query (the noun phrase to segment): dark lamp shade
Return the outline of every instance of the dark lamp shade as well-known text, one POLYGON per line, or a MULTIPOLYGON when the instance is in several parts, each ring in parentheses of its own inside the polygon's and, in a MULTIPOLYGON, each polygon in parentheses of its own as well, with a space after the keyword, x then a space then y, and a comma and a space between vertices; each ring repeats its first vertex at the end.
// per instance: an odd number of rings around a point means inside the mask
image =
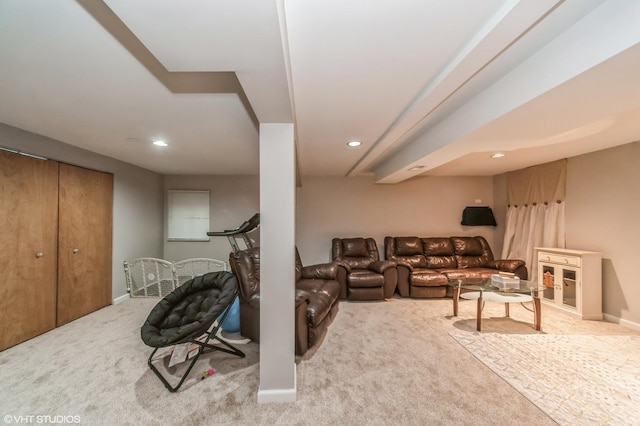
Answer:
POLYGON ((465 207, 462 214, 462 220, 461 224, 468 226, 497 226, 493 213, 490 207, 478 207, 475 206, 471 207, 465 207))

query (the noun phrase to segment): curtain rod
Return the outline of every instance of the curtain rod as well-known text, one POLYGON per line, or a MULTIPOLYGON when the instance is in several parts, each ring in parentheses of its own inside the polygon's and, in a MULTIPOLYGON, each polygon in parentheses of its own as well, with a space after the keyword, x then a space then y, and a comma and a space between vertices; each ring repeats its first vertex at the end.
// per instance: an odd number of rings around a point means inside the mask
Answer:
MULTIPOLYGON (((563 202, 562 200, 556 200, 556 203, 559 204, 563 202)), ((531 205, 535 206, 539 203, 531 203, 531 205)), ((522 206, 527 207, 528 207, 529 204, 525 204, 522 206)), ((545 201, 544 204, 544 205, 548 205, 549 203, 545 201)), ((509 205, 508 203, 507 207, 511 207, 510 203, 509 205)), ((518 205, 514 205, 513 207, 518 207, 518 205)))

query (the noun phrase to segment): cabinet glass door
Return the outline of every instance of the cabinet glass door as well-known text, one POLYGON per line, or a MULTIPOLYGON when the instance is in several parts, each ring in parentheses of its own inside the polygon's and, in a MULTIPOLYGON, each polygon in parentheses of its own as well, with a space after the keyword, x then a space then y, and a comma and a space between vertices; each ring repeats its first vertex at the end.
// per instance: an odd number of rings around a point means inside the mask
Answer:
POLYGON ((554 280, 555 268, 551 266, 542 265, 542 278, 544 289, 543 294, 543 298, 554 302, 555 294, 554 292, 555 288, 555 284, 554 280))
POLYGON ((563 304, 575 308, 577 307, 576 300, 576 271, 574 270, 563 269, 562 274, 563 278, 562 289, 562 298, 563 304))

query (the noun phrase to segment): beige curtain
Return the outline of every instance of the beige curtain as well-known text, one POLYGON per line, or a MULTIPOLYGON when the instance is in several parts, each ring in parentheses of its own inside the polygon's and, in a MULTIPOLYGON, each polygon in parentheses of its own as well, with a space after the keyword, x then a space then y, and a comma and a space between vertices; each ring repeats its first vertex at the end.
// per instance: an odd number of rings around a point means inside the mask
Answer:
POLYGON ((503 246, 502 259, 520 259, 525 260, 529 273, 529 280, 537 280, 537 261, 534 257, 534 247, 565 247, 565 231, 564 227, 565 207, 566 164, 568 160, 564 159, 558 161, 528 168, 507 174, 508 198, 509 205, 506 216, 506 226, 503 246))

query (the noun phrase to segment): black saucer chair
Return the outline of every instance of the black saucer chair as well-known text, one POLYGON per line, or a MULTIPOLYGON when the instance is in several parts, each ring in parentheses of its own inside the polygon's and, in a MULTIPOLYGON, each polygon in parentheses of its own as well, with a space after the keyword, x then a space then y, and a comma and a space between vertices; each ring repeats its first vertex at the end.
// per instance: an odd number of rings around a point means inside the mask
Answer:
POLYGON ((238 287, 236 278, 230 272, 212 272, 193 278, 174 290, 160 301, 151 311, 141 329, 141 337, 145 344, 155 348, 148 359, 148 365, 169 391, 176 392, 183 383, 194 365, 201 354, 216 351, 220 351, 244 358, 245 354, 227 342, 219 338, 216 334, 227 316, 236 297, 238 287), (152 363, 153 357, 160 348, 188 342, 193 343, 199 346, 197 353, 192 359, 186 371, 176 386, 171 386, 166 379, 152 363), (214 346, 208 341, 216 341, 226 347, 214 346), (219 323, 214 324, 219 316, 219 323), (204 339, 197 339, 206 335, 204 339))

